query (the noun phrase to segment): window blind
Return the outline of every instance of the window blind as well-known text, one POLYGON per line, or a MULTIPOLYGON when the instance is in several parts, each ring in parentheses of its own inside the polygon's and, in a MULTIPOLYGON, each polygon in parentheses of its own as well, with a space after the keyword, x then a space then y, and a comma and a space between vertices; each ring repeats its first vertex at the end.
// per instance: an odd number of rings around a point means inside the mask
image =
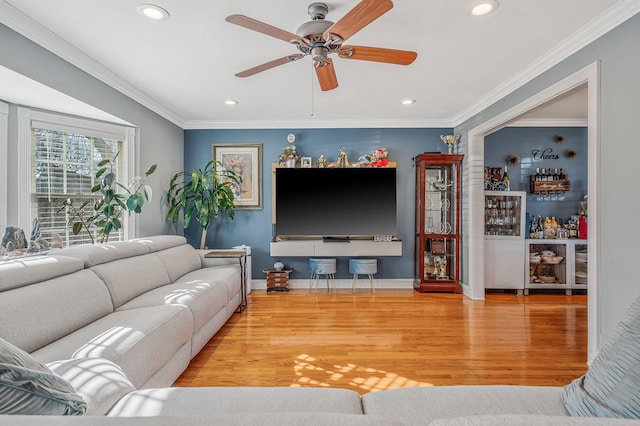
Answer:
MULTIPOLYGON (((123 140, 100 137, 94 132, 75 133, 79 129, 72 129, 72 132, 64 131, 61 126, 46 126, 49 128, 38 128, 44 123, 32 122, 32 135, 33 146, 32 165, 33 174, 32 187, 34 214, 40 221, 41 236, 51 242, 54 232, 61 236, 65 245, 90 243, 91 239, 84 228, 77 236, 72 233, 72 223, 78 220, 74 215, 71 207, 64 207, 65 200, 69 200, 82 216, 89 219, 93 214, 93 205, 99 197, 91 193, 91 189, 95 184, 94 177, 102 160, 113 160, 117 153, 123 150, 123 140), (78 210, 85 201, 89 201, 82 211, 78 210)), ((117 180, 121 181, 126 178, 123 168, 123 153, 117 159, 115 170, 117 180)), ((123 240, 123 229, 110 233, 109 241, 123 240)), ((95 238, 97 230, 94 226, 89 229, 95 238)))

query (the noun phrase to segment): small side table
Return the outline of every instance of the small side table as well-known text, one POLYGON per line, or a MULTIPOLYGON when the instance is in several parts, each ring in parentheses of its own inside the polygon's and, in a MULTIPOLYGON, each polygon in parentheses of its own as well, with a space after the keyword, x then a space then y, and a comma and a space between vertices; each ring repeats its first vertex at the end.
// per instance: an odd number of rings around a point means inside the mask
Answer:
POLYGON ((204 255, 205 258, 237 258, 239 261, 241 277, 241 301, 239 306, 236 311, 237 313, 241 313, 247 306, 245 275, 246 256, 246 252, 243 250, 236 250, 232 249, 230 250, 220 249, 218 250, 213 250, 209 252, 204 255))
POLYGON ((267 288, 267 292, 280 291, 289 291, 288 285, 289 281, 289 274, 293 271, 290 269, 284 269, 279 271, 275 270, 267 269, 262 270, 266 274, 267 288))

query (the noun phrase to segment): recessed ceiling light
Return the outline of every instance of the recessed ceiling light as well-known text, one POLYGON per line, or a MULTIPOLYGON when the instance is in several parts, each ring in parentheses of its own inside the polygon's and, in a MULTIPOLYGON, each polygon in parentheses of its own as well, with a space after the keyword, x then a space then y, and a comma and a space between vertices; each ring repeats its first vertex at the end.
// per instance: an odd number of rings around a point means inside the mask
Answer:
POLYGON ((159 21, 168 20, 170 15, 165 9, 156 5, 152 4, 141 4, 137 7, 137 11, 143 16, 147 18, 152 20, 159 21))
POLYGON ((493 12, 500 6, 497 0, 482 0, 473 2, 470 8, 472 16, 483 16, 493 12))
POLYGON ((416 100, 414 99, 403 99, 401 102, 402 105, 410 105, 416 103, 416 100))
POLYGON ((239 101, 235 100, 228 99, 230 100, 226 100, 223 102, 227 105, 235 105, 239 104, 239 101))

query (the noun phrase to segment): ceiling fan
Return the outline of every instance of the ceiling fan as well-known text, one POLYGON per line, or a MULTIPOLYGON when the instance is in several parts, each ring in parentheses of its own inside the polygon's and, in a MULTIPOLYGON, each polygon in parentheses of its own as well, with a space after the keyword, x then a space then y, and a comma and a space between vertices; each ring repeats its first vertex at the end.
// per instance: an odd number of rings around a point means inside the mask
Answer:
POLYGON ((227 22, 277 38, 295 45, 300 52, 276 59, 235 74, 238 77, 248 77, 283 64, 296 61, 308 55, 312 57, 315 70, 322 92, 338 88, 338 83, 332 59, 328 55, 336 53, 339 58, 379 62, 402 65, 409 65, 417 58, 417 52, 374 47, 342 45, 347 39, 391 9, 393 5, 392 0, 363 0, 335 23, 324 19, 328 11, 328 7, 325 3, 315 2, 308 6, 308 10, 311 20, 299 26, 295 34, 278 28, 246 16, 237 14, 231 15, 226 18, 227 22))

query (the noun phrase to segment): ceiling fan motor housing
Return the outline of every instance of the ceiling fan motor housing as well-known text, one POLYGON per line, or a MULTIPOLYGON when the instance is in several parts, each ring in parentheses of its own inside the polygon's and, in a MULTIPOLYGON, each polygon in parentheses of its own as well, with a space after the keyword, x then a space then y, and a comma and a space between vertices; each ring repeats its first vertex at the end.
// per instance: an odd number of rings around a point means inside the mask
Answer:
POLYGON ((328 11, 328 6, 324 3, 319 2, 315 2, 310 4, 308 8, 308 13, 312 20, 324 19, 328 11))

